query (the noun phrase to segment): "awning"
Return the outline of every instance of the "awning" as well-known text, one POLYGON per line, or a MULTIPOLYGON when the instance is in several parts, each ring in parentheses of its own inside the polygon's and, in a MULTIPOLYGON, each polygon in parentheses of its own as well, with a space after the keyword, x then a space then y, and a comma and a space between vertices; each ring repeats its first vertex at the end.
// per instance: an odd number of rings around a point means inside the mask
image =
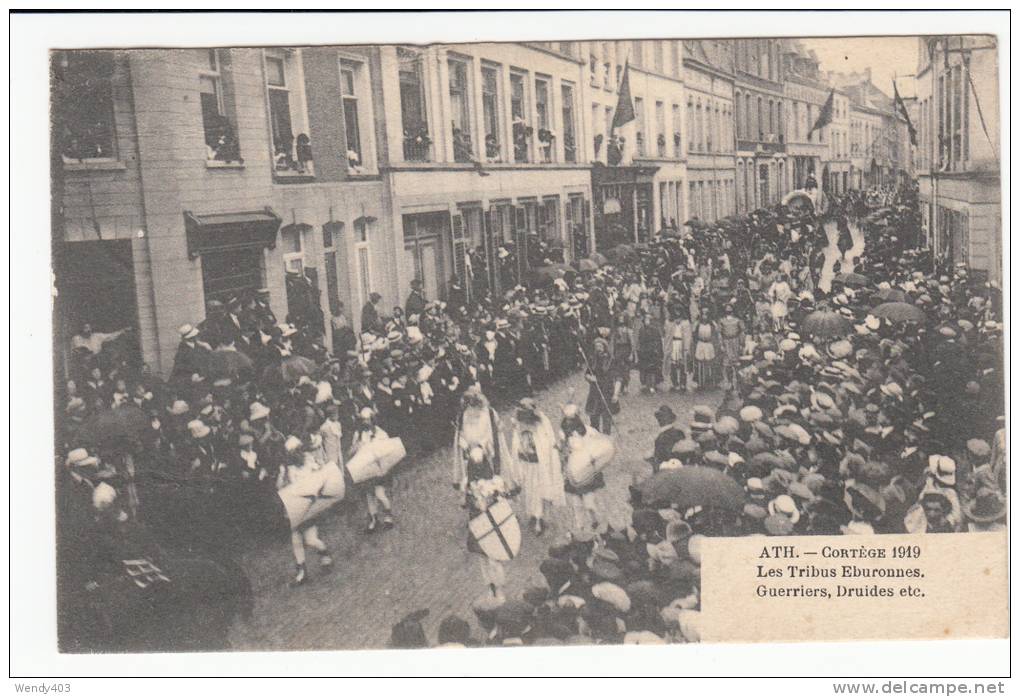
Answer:
POLYGON ((193 259, 204 253, 259 247, 274 248, 282 219, 267 207, 263 211, 207 214, 195 214, 189 211, 184 213, 189 258, 193 259))

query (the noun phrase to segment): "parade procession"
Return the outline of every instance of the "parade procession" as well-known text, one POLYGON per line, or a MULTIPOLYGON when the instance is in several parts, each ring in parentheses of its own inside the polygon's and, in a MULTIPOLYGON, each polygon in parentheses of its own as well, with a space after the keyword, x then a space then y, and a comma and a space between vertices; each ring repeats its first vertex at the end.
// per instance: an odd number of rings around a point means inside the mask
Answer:
POLYGON ((808 42, 783 39, 549 43, 55 52, 55 313, 55 416, 58 612, 61 651, 89 652, 659 644, 700 642, 702 544, 711 537, 965 533, 1005 528, 1007 507, 1006 398, 1001 242, 983 212, 961 213, 969 168, 999 151, 977 117, 959 122, 961 110, 994 108, 981 90, 932 113, 932 72, 981 69, 981 45, 919 38, 917 74, 888 86, 826 69, 808 42))

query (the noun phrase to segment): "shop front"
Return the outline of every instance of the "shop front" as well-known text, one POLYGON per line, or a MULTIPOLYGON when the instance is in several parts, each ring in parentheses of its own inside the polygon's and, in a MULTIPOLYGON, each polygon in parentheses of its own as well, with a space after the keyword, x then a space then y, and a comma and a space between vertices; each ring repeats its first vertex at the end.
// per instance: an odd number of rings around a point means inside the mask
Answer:
POLYGON ((617 245, 649 241, 654 231, 653 226, 654 177, 659 168, 654 166, 607 167, 598 165, 592 168, 592 189, 594 197, 595 249, 604 250, 617 245))

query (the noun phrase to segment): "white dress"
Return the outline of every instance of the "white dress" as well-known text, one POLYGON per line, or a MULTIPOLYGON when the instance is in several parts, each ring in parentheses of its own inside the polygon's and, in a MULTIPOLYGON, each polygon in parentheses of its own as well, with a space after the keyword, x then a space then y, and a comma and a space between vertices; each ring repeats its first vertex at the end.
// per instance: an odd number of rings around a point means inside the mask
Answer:
POLYGON ((543 413, 538 424, 521 423, 515 420, 510 449, 516 470, 519 474, 527 515, 534 517, 543 517, 544 500, 557 505, 565 505, 564 483, 554 429, 548 418, 543 413))

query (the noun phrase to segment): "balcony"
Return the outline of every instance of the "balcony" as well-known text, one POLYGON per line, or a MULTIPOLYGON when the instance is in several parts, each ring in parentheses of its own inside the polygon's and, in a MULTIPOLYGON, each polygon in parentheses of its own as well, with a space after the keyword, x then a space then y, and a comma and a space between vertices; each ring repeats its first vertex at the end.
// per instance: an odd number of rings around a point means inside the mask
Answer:
POLYGON ((785 137, 781 134, 768 133, 760 132, 757 140, 742 139, 738 139, 737 144, 737 149, 741 151, 752 151, 769 154, 782 153, 786 151, 785 137))

